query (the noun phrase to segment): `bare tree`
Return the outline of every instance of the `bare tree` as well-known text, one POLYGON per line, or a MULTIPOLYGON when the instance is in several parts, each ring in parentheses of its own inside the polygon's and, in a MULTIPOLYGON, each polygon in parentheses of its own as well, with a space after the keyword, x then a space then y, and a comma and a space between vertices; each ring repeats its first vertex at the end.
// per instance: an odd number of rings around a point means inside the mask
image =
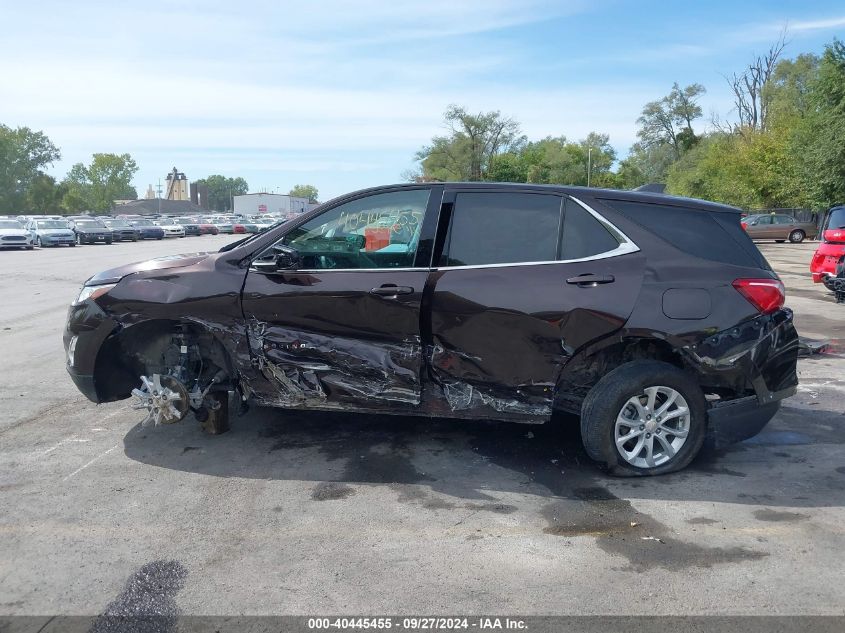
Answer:
POLYGON ((765 88, 771 78, 780 55, 788 43, 786 39, 787 30, 784 28, 776 42, 771 46, 766 54, 756 57, 741 74, 734 73, 731 78, 726 78, 734 95, 734 103, 739 119, 738 128, 748 128, 756 130, 765 130, 768 122, 769 107, 771 99, 765 88))

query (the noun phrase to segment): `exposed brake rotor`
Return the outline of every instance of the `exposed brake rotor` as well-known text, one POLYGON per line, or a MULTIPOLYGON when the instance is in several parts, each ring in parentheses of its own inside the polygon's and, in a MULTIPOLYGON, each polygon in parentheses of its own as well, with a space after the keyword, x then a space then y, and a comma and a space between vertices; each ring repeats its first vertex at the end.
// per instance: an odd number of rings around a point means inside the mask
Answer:
POLYGON ((148 415, 141 425, 156 424, 172 424, 180 421, 186 416, 190 405, 187 391, 184 385, 174 377, 167 375, 154 374, 150 377, 141 376, 142 387, 131 390, 137 401, 131 406, 135 409, 147 409, 148 415))

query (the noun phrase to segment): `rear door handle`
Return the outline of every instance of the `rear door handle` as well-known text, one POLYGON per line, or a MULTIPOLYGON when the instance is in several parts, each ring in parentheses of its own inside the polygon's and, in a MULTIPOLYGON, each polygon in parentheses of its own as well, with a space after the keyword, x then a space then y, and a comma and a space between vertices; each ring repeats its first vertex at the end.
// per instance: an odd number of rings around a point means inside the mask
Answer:
POLYGON ((599 275, 587 273, 573 277, 566 280, 567 283, 577 285, 580 287, 590 287, 602 284, 613 283, 615 279, 613 275, 599 275))
POLYGON ((411 294, 415 291, 412 287, 404 286, 399 286, 390 284, 386 284, 379 287, 370 289, 370 293, 379 296, 394 297, 398 295, 411 294))

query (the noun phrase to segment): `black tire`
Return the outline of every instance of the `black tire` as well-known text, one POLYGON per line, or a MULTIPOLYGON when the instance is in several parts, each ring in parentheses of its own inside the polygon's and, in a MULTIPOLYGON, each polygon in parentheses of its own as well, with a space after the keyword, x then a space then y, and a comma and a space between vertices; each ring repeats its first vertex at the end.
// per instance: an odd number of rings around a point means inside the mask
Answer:
POLYGON ((589 456, 598 462, 611 474, 625 476, 659 475, 683 469, 693 460, 702 447, 706 433, 706 402, 703 393, 694 379, 678 368, 665 362, 650 360, 639 360, 626 363, 609 372, 598 381, 589 392, 582 405, 581 422, 582 441, 589 456), (644 389, 652 386, 664 386, 676 391, 686 400, 689 410, 689 428, 686 440, 669 460, 657 466, 641 468, 627 462, 616 448, 614 437, 617 417, 631 398, 642 393, 644 389))
POLYGON ((108 239, 104 242, 108 245, 110 245, 114 242, 113 241, 112 239, 108 239))
POLYGON ((786 241, 784 240, 775 240, 776 243, 783 243, 786 241))
POLYGON ((26 250, 33 250, 34 248, 33 244, 25 247, 26 250))
POLYGON ((162 240, 163 239, 163 235, 162 237, 158 237, 155 239, 159 240, 162 240))
POLYGON ((806 235, 803 230, 797 229, 790 233, 788 238, 791 243, 801 243, 805 239, 806 235))
POLYGON ((68 245, 71 247, 75 247, 77 243, 73 242, 68 245))

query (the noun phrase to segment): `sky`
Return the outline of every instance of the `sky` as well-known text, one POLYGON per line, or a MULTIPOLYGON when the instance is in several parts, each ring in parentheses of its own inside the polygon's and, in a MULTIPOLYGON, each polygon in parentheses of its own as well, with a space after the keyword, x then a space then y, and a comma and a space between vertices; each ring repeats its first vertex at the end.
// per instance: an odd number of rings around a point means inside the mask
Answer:
POLYGON ((563 135, 577 141, 592 131, 606 132, 621 158, 636 139, 636 120, 644 104, 668 94, 674 82, 704 84, 702 131, 712 113, 730 119, 731 99, 725 78, 767 49, 787 26, 786 57, 821 51, 835 36, 845 40, 845 6, 840 0, 664 2, 608 0, 429 0, 422 2, 359 0, 203 2, 192 1, 0 1, 4 24, 0 45, 0 124, 43 130, 60 149, 63 157, 48 172, 61 179, 73 163, 90 161, 93 152, 130 153, 140 166, 134 182, 140 196, 175 166, 192 180, 216 173, 246 178, 251 191, 287 192, 294 184, 314 184, 322 201, 355 189, 402 181, 402 173, 415 167, 414 153, 443 129, 443 111, 453 102, 475 112, 497 110, 519 121, 529 139, 563 135))

